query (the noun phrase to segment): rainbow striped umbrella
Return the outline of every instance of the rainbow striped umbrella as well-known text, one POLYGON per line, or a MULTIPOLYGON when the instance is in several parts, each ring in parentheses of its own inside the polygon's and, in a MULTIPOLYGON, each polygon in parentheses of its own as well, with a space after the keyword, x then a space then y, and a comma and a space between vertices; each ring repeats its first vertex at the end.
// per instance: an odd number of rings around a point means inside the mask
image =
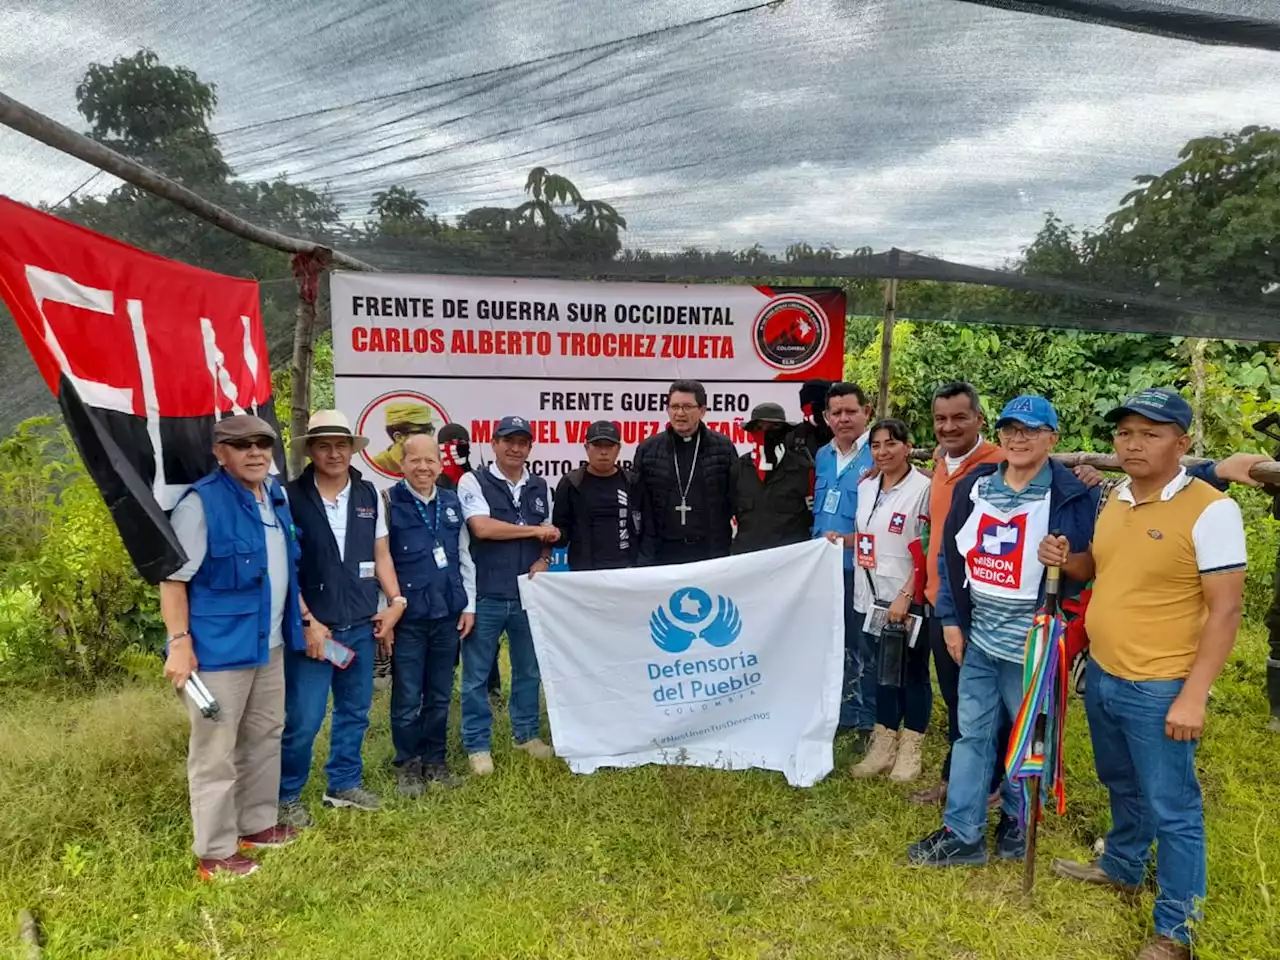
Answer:
POLYGON ((1038 612, 1028 633, 1024 664, 1023 699, 1014 722, 1006 758, 1007 774, 1011 782, 1020 784, 1023 794, 1020 815, 1027 839, 1023 890, 1028 894, 1034 885, 1037 830, 1041 812, 1042 785, 1056 797, 1058 814, 1064 814, 1066 805, 1063 759, 1069 676, 1065 638, 1066 631, 1059 604, 1060 569, 1052 566, 1047 572, 1045 604, 1038 612))

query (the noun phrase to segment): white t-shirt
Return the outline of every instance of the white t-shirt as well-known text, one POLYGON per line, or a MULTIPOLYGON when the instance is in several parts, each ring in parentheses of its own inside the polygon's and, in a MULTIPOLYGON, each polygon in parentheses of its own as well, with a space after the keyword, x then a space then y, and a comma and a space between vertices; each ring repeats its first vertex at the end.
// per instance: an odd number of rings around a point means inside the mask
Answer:
POLYGON ((908 547, 912 541, 918 539, 928 518, 930 479, 913 466, 893 488, 880 491, 881 476, 870 477, 859 483, 855 548, 854 589, 854 607, 860 613, 868 613, 876 598, 891 603, 913 576, 913 563, 908 547), (857 561, 874 556, 874 571, 859 566, 857 561), (868 572, 876 585, 873 598, 868 572))
MULTIPOLYGON (((478 478, 474 471, 469 471, 462 476, 457 485, 457 491, 466 521, 479 516, 486 517, 490 516, 490 508, 478 478)), ((526 467, 519 481, 513 484, 501 471, 495 463, 490 463, 487 469, 492 476, 507 484, 514 503, 518 506, 522 492, 531 477, 530 473, 526 467)), ((541 523, 548 526, 551 522, 552 494, 548 485, 547 515, 541 523)))
MULTIPOLYGON (((349 509, 349 501, 351 489, 351 483, 349 479, 334 501, 329 501, 320 493, 320 499, 323 506, 328 524, 333 534, 340 558, 345 562, 345 542, 349 509)), ((375 539, 382 539, 388 536, 384 502, 382 496, 377 496, 375 531, 375 539)), ((319 488, 317 484, 317 492, 319 495, 319 488)))
POLYGON ((948 476, 955 472, 978 448, 984 440, 980 435, 974 445, 968 452, 959 457, 954 457, 944 452, 944 459, 947 469, 948 476))

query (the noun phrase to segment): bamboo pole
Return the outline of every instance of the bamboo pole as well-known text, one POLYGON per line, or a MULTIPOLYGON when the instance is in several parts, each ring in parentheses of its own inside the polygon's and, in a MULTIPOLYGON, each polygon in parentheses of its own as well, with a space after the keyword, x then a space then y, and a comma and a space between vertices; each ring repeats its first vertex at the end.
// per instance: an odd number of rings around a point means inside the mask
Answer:
POLYGON ((898 286, 898 278, 890 278, 885 281, 884 310, 884 318, 882 327, 881 354, 877 396, 877 419, 882 419, 890 414, 889 395, 891 377, 893 329, 896 324, 896 302, 898 286))
MULTIPOLYGON (((1087 465, 1104 472, 1119 472, 1121 469, 1119 459, 1113 454, 1091 452, 1053 453, 1051 458, 1067 467, 1087 465)), ((1280 461, 1265 461, 1254 466, 1249 473, 1251 477, 1261 483, 1280 486, 1280 461)), ((917 461, 932 461, 935 448, 920 447, 912 449, 911 458, 917 461)), ((1209 458, 1187 456, 1181 461, 1184 466, 1191 466, 1207 462, 1209 458)))
POLYGON ((335 264, 359 271, 377 271, 374 266, 347 254, 332 251, 320 244, 288 236, 254 224, 213 203, 189 189, 44 115, 0 92, 0 123, 177 205, 219 228, 247 240, 290 254, 314 254, 327 251, 335 264))

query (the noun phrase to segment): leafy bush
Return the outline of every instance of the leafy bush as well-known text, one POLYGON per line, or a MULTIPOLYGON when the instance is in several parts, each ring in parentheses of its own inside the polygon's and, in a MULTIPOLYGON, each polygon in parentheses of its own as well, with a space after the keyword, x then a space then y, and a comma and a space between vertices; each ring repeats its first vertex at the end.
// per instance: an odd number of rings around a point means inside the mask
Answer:
POLYGON ((0 446, 0 541, 3 545, 3 565, 0 569, 0 666, 7 677, 26 680, 53 676, 91 684, 118 675, 139 650, 158 651, 164 635, 156 594, 136 573, 105 505, 64 430, 46 418, 26 422, 0 446))

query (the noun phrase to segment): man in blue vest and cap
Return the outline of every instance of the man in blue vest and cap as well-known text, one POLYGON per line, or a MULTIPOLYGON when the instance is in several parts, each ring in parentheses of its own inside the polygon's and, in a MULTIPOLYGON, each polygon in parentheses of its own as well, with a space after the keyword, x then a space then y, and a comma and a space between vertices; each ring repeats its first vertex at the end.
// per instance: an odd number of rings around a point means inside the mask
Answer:
POLYGON ((550 492, 544 478, 531 474, 526 465, 533 444, 531 423, 517 415, 502 418, 493 436, 494 463, 463 476, 457 487, 462 509, 472 537, 477 579, 476 629, 463 645, 462 708, 462 734, 472 773, 486 776, 494 771, 490 750, 492 714, 485 687, 501 634, 507 634, 512 675, 509 711, 515 747, 539 759, 549 759, 554 753, 540 737, 539 671, 527 616, 521 605, 517 577, 548 570, 552 549, 561 534, 550 522, 552 507, 550 492))
POLYGON ((298 553, 292 517, 283 488, 270 474, 277 434, 272 425, 255 416, 234 415, 214 424, 214 450, 219 466, 189 489, 172 512, 171 524, 189 560, 160 584, 161 613, 168 634, 165 675, 180 690, 196 670, 219 705, 219 714, 210 719, 189 699, 190 735, 187 767, 196 854, 201 878, 246 876, 259 867, 239 850, 283 846, 296 836, 294 829, 277 823, 277 801, 285 707, 284 656, 305 649, 295 568, 298 553))
POLYGON ((376 488, 351 466, 352 455, 368 445, 365 437, 355 436, 345 415, 336 410, 320 410, 311 417, 306 434, 293 442, 304 448, 311 462, 287 488, 301 550, 299 583, 306 610, 306 650, 285 656, 286 720, 283 738, 280 795, 280 822, 301 829, 313 823, 300 797, 310 774, 314 741, 323 723, 331 693, 333 705, 326 789, 322 801, 326 806, 378 810, 379 797, 362 786, 362 749, 373 693, 375 644, 391 645, 393 628, 406 607, 391 558, 384 508, 376 488), (379 614, 379 586, 390 602, 379 614))
POLYGON ((404 618, 398 623, 394 650, 390 715, 399 793, 411 797, 419 796, 428 785, 451 787, 461 782, 447 771, 446 756, 448 716, 460 644, 474 628, 476 578, 469 537, 458 495, 441 484, 443 466, 437 438, 418 434, 405 440, 401 463, 404 478, 387 492, 391 550, 408 604, 404 618))

